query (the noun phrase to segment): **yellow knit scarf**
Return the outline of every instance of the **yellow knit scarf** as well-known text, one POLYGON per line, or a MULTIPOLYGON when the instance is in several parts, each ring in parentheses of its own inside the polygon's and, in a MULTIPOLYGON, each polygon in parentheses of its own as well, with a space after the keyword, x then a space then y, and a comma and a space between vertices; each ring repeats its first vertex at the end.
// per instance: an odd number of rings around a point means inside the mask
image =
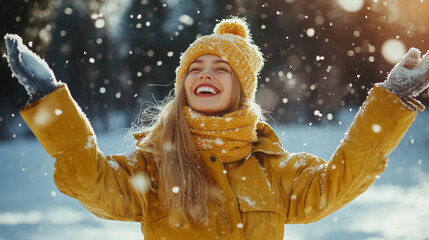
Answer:
POLYGON ((257 141, 256 125, 258 118, 257 114, 250 106, 224 115, 222 117, 216 116, 207 116, 197 112, 185 105, 185 116, 190 130, 193 137, 193 141, 197 151, 213 150, 219 153, 224 163, 236 161, 244 158, 251 153, 252 143, 257 141))

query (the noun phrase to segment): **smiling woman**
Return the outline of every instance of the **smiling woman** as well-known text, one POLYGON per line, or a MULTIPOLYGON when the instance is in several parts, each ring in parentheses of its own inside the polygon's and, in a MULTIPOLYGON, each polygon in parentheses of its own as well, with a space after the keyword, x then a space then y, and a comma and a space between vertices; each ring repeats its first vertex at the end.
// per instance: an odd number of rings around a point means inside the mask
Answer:
MULTIPOLYGON (((260 107, 254 101, 259 72, 264 62, 261 51, 252 41, 246 22, 241 19, 225 19, 216 25, 213 34, 197 38, 182 55, 176 73, 175 95, 166 102, 150 125, 135 134, 137 149, 131 153, 106 156, 99 150, 95 134, 88 120, 72 97, 66 85, 56 81, 53 73, 48 76, 32 71, 36 66, 27 67, 22 55, 41 60, 28 49, 17 35, 5 36, 10 66, 20 82, 29 92, 32 101, 20 113, 47 152, 56 159, 54 175, 55 183, 60 191, 78 200, 87 209, 100 218, 140 222, 145 239, 172 239, 281 240, 284 235, 284 224, 308 223, 318 221, 344 206, 365 191, 383 171, 388 161, 387 156, 397 145, 423 106, 413 98, 429 86, 429 53, 422 57, 417 49, 411 49, 391 72, 386 81, 375 85, 329 162, 308 153, 288 153, 282 146, 277 136, 268 124, 262 120, 260 107), (42 124, 34 119, 42 112, 51 119, 48 124, 42 124), (40 93, 47 85, 52 91, 40 93)), ((31 61, 41 68, 51 73, 49 67, 42 61, 31 61)))

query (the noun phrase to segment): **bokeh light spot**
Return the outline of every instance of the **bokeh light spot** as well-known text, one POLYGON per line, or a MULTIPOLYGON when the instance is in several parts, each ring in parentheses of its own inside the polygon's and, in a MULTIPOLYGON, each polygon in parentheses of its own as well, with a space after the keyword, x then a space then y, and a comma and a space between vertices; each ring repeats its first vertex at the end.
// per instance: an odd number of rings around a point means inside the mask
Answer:
POLYGON ((406 50, 405 46, 400 40, 394 39, 388 39, 383 45, 381 50, 382 54, 386 61, 392 64, 395 64, 400 61, 403 55, 405 54, 406 50))
POLYGON ((351 12, 356 12, 360 10, 363 6, 364 2, 363 0, 337 0, 337 2, 341 7, 342 8, 346 11, 351 12))
POLYGON ((311 28, 307 29, 306 33, 308 37, 313 37, 315 34, 315 29, 314 28, 311 28))
POLYGON ((100 18, 96 20, 95 23, 95 27, 98 28, 103 28, 105 25, 105 20, 101 18, 100 18))

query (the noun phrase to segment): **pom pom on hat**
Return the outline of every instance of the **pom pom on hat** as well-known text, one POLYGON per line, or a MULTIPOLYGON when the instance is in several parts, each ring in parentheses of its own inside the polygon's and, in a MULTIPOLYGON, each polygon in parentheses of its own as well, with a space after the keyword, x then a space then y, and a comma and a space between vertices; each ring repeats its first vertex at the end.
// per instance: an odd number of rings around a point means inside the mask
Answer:
POLYGON ((201 55, 211 54, 216 55, 227 61, 239 79, 243 96, 249 99, 254 100, 257 84, 257 77, 264 63, 264 59, 258 46, 253 43, 247 23, 244 19, 236 18, 222 20, 216 25, 212 34, 201 37, 194 41, 184 53, 180 56, 180 64, 176 70, 176 80, 175 87, 177 91, 180 84, 183 82, 190 64, 201 55))
POLYGON ((236 18, 234 19, 225 19, 223 20, 215 26, 214 31, 215 34, 231 34, 243 37, 245 39, 249 39, 249 30, 247 24, 244 20, 236 18))

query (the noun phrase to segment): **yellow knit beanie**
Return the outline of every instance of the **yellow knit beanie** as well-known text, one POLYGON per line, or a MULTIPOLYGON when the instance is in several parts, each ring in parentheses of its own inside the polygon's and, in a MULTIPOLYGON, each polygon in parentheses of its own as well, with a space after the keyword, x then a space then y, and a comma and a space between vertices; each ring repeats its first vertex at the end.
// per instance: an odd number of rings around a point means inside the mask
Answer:
POLYGON ((215 26, 213 34, 204 36, 193 42, 185 52, 181 55, 180 64, 176 70, 176 84, 175 82, 176 91, 193 60, 202 55, 209 54, 217 55, 229 63, 240 81, 243 93, 246 98, 254 99, 257 86, 257 77, 263 65, 264 61, 262 54, 257 46, 253 44, 247 24, 244 19, 235 18, 223 20, 215 26))

